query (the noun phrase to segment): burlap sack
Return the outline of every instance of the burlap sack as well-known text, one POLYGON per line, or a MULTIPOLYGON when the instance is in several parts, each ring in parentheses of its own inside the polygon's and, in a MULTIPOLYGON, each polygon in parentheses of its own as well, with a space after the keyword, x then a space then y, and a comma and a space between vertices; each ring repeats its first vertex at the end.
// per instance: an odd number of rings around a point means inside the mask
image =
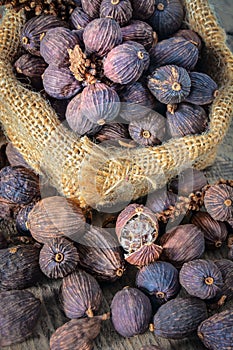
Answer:
POLYGON ((168 179, 178 173, 187 165, 202 169, 211 164, 214 160, 217 148, 223 139, 228 129, 231 119, 233 108, 233 57, 225 42, 225 33, 220 27, 209 5, 207 0, 184 0, 186 12, 186 20, 191 29, 195 30, 203 39, 206 45, 204 61, 209 73, 219 84, 219 95, 215 100, 211 110, 209 131, 197 136, 188 136, 170 141, 160 146, 144 148, 129 148, 119 149, 95 145, 86 136, 80 139, 74 134, 61 125, 53 109, 38 93, 32 92, 16 80, 12 70, 12 62, 18 50, 20 29, 25 20, 22 11, 17 13, 10 9, 2 11, 2 18, 0 22, 0 85, 1 89, 0 104, 0 119, 6 134, 36 172, 46 176, 60 193, 68 197, 76 198, 82 206, 89 205, 95 206, 108 205, 121 201, 129 201, 143 195, 164 185, 168 179))

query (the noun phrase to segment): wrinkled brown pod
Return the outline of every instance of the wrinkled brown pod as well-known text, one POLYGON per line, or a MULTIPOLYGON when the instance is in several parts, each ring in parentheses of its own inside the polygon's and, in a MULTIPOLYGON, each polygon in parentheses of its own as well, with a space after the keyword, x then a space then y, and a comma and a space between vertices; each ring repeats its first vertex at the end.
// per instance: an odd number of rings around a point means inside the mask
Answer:
POLYGON ((194 193, 198 191, 201 191, 203 187, 207 185, 207 179, 205 176, 203 171, 198 170, 194 168, 188 168, 183 171, 176 177, 170 180, 168 185, 170 190, 175 193, 181 195, 189 195, 190 193, 194 193))
POLYGON ((174 36, 172 37, 180 37, 185 39, 197 46, 199 50, 200 51, 202 47, 202 41, 200 37, 197 33, 190 29, 181 29, 172 35, 174 36))
POLYGON ((94 345, 93 340, 99 335, 102 321, 109 319, 109 314, 105 314, 101 316, 94 316, 93 318, 89 318, 75 319, 71 320, 60 327, 55 331, 50 339, 50 350, 66 350, 70 349, 87 350, 92 350, 94 345))
POLYGON ((0 218, 5 220, 14 218, 17 213, 19 209, 19 205, 8 200, 4 198, 0 197, 0 218))
POLYGON ((133 9, 133 18, 144 20, 149 18, 154 12, 155 8, 155 1, 153 0, 140 0, 142 1, 135 0, 131 0, 131 4, 133 9))
POLYGON ((0 196, 5 199, 14 203, 19 204, 27 204, 35 199, 40 197, 39 180, 38 176, 31 170, 28 169, 21 166, 8 166, 3 168, 0 172, 0 196))
POLYGON ((204 236, 201 230, 192 224, 185 224, 173 228, 165 233, 160 239, 160 243, 163 248, 161 259, 171 262, 175 267, 180 268, 184 263, 189 261, 198 258, 203 254, 205 249, 205 245, 204 236))
POLYGON ((215 98, 218 94, 218 87, 214 80, 208 75, 203 73, 197 72, 190 72, 191 86, 190 94, 186 97, 185 101, 193 104, 200 105, 205 105, 211 103, 215 98))
POLYGON ((3 233, 0 231, 0 249, 2 249, 7 248, 8 244, 6 239, 3 233))
POLYGON ((156 244, 152 243, 148 243, 143 245, 138 249, 131 253, 127 254, 125 254, 125 259, 128 263, 141 267, 148 265, 158 260, 159 259, 162 252, 162 247, 156 244))
POLYGON ((207 211, 213 218, 213 219, 221 221, 226 221, 233 218, 233 188, 227 185, 223 184, 218 184, 220 185, 213 185, 209 188, 207 190, 205 193, 204 202, 207 211))
POLYGON ((125 268, 125 264, 122 249, 119 245, 118 241, 116 236, 110 233, 106 230, 98 227, 91 226, 85 233, 78 243, 77 247, 80 258, 79 264, 87 271, 100 281, 115 281, 123 275, 125 268))
POLYGON ((220 248, 225 240, 226 240, 228 232, 227 229, 226 224, 223 222, 219 222, 213 219, 207 212, 202 212, 202 211, 194 214, 194 216, 192 217, 190 222, 200 228, 204 234, 205 242, 206 246, 209 248, 220 248))
POLYGON ((19 245, 4 249, 0 249, 0 290, 22 289, 31 286, 35 284, 39 281, 42 276, 39 266, 39 258, 40 248, 35 245, 30 244, 26 245, 19 245))
POLYGON ((116 21, 122 26, 126 25, 132 17, 132 13, 133 11, 132 6, 130 0, 102 0, 100 7, 100 17, 108 17, 112 18, 116 21))
POLYGON ((39 260, 40 268, 43 273, 50 278, 54 278, 55 279, 64 277, 75 270, 79 261, 79 256, 76 248, 73 243, 63 237, 58 237, 60 238, 55 238, 51 240, 51 242, 44 244, 40 252, 39 260))
POLYGON ((96 132, 94 137, 97 141, 102 142, 119 139, 129 139, 130 137, 128 131, 127 125, 126 124, 118 123, 111 123, 103 125, 103 126, 100 131, 96 132))
POLYGON ((77 242, 83 233, 85 229, 85 218, 81 209, 74 201, 58 196, 54 196, 52 197, 44 198, 38 202, 30 212, 28 218, 27 225, 34 239, 42 243, 47 243, 53 238, 65 236, 77 242))
POLYGON ((99 12, 100 8, 101 0, 81 0, 81 4, 83 9, 90 17, 94 18, 99 17, 99 12))
POLYGON ((32 55, 28 53, 21 56, 17 60, 14 64, 14 68, 15 67, 17 72, 24 75, 29 77, 36 78, 41 77, 41 76, 44 72, 45 68, 46 70, 47 65, 42 57, 37 57, 32 55))
POLYGON ((28 216, 30 212, 33 208, 36 203, 34 202, 32 202, 20 208, 16 215, 15 222, 16 220, 16 228, 19 234, 26 235, 30 235, 30 231, 28 228, 27 224, 28 216))
POLYGON ((23 157, 13 145, 11 142, 9 142, 6 147, 6 154, 9 162, 11 166, 22 166, 26 168, 31 169, 31 168, 28 164, 24 159, 23 157))
POLYGON ((144 46, 146 50, 153 48, 151 47, 156 45, 158 40, 156 32, 154 32, 152 27, 148 24, 145 22, 138 20, 131 20, 128 25, 121 28, 122 38, 123 36, 123 41, 133 41, 138 42, 144 46))
POLYGON ((71 319, 85 317, 83 316, 93 317, 94 312, 95 312, 99 309, 102 302, 103 295, 99 285, 94 277, 84 271, 80 270, 76 270, 76 271, 67 276, 63 278, 62 282, 61 291, 61 299, 62 307, 67 317, 71 319))
POLYGON ((174 206, 177 200, 177 195, 172 192, 168 191, 167 191, 166 187, 161 189, 157 190, 149 194, 148 195, 147 199, 146 206, 155 213, 159 213, 164 211, 173 206, 174 206))
POLYGON ((40 300, 36 298, 32 293, 26 290, 14 290, 10 291, 2 292, 0 294, 0 347, 9 346, 19 342, 23 342, 27 338, 32 335, 35 326, 39 318, 41 308, 41 304, 40 300))
POLYGON ((81 7, 77 6, 71 14, 70 18, 70 22, 74 28, 78 30, 83 29, 92 21, 92 18, 85 12, 84 11, 81 7))

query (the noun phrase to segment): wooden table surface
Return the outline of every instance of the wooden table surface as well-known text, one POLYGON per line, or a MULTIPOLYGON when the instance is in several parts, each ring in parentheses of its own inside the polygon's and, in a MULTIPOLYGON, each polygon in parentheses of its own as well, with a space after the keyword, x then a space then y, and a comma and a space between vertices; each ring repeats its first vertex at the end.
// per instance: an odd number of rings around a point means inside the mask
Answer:
MULTIPOLYGON (((56 281, 50 281, 29 289, 38 297, 42 300, 42 311, 40 319, 34 332, 34 336, 25 342, 9 347, 3 348, 6 350, 49 350, 49 339, 56 328, 60 326, 68 320, 63 314, 59 307, 58 294, 60 282, 56 281)), ((155 336, 149 331, 142 335, 127 339, 122 338, 114 330, 110 320, 103 323, 101 334, 96 338, 94 350, 139 350, 142 345, 152 344, 157 345, 163 350, 201 350, 205 348, 196 336, 178 341, 169 341, 155 336)), ((223 143, 219 148, 218 156, 213 166, 206 171, 208 179, 213 182, 221 177, 226 178, 233 178, 233 123, 223 143)), ((228 43, 233 48, 233 0, 211 0, 221 24, 225 29, 228 34, 228 43)), ((100 312, 105 312, 109 311, 109 305, 116 291, 127 285, 133 286, 136 269, 130 268, 128 272, 117 282, 113 284, 102 284, 104 299, 100 312)), ((226 249, 207 254, 206 257, 213 259, 218 259, 222 257, 226 257, 226 249)), ((228 302, 222 309, 233 307, 233 302, 228 302)))

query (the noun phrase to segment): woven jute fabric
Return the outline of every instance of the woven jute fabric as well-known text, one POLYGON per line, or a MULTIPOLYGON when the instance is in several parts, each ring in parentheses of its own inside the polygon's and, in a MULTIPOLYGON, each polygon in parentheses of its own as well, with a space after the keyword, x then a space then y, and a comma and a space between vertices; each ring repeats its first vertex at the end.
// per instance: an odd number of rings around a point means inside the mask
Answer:
POLYGON ((56 187, 61 194, 78 200, 82 206, 89 205, 99 207, 120 202, 126 202, 137 198, 165 185, 168 180, 186 167, 193 166, 201 170, 212 164, 215 158, 217 147, 222 141, 229 127, 233 110, 233 56, 226 44, 226 38, 224 30, 220 27, 209 5, 207 0, 183 0, 187 16, 185 20, 189 27, 198 33, 202 38, 205 44, 205 51, 203 55, 203 62, 207 72, 219 83, 219 93, 211 108, 209 130, 201 135, 189 136, 171 140, 159 146, 143 148, 124 148, 108 147, 94 144, 86 137, 79 138, 60 123, 54 111, 48 102, 43 99, 39 93, 32 92, 15 79, 12 67, 13 60, 18 50, 20 30, 25 21, 23 11, 17 13, 9 8, 3 11, 0 23, 0 119, 6 135, 38 174, 46 176, 52 185, 56 187))

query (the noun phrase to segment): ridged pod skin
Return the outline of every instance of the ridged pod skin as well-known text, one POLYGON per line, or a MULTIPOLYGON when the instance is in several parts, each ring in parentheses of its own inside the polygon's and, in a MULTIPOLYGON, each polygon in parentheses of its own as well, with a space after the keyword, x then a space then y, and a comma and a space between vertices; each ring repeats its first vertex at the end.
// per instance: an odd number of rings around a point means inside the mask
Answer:
POLYGON ((0 290, 24 289, 33 285, 37 283, 41 277, 41 272, 39 266, 39 256, 40 248, 34 245, 29 244, 25 245, 19 245, 4 249, 0 249, 0 290))
POLYGON ((228 250, 228 259, 233 260, 233 246, 231 246, 228 250))
POLYGON ((150 24, 158 34, 160 39, 166 38, 177 31, 181 26, 184 16, 184 11, 183 6, 180 0, 155 0, 155 11, 149 19, 150 24))
POLYGON ((95 84, 90 84, 86 86, 82 92, 81 97, 81 103, 80 110, 81 114, 85 115, 90 121, 99 125, 103 125, 107 122, 114 120, 117 116, 120 110, 120 100, 118 95, 115 90, 114 90, 103 83, 96 82, 95 84))
POLYGON ((32 236, 31 235, 26 223, 27 223, 28 216, 30 212, 33 208, 35 204, 36 203, 32 202, 22 207, 18 212, 15 219, 16 221, 16 228, 19 234, 32 236))
POLYGON ((106 230, 98 227, 91 226, 85 233, 81 239, 77 247, 80 258, 80 266, 93 276, 100 281, 115 281, 123 275, 125 268, 125 264, 124 259, 123 252, 117 240, 117 237, 110 233, 106 230))
POLYGON ((27 225, 34 239, 42 243, 47 243, 52 239, 57 237, 66 236, 74 241, 78 241, 80 237, 84 233, 86 224, 84 215, 81 209, 74 201, 58 196, 51 196, 53 197, 44 198, 38 202, 36 204, 29 214, 28 217, 27 225))
POLYGON ((142 350, 162 350, 158 347, 153 345, 148 346, 150 345, 146 346, 148 345, 144 346, 141 348, 139 349, 142 350))
POLYGON ((148 86, 151 92, 161 103, 168 104, 174 104, 179 103, 185 100, 185 98, 189 95, 191 87, 191 81, 188 72, 184 68, 173 65, 167 65, 156 69, 148 78, 148 86))
POLYGON ((177 195, 172 192, 168 191, 167 190, 166 188, 162 188, 162 189, 157 190, 149 194, 148 193, 147 199, 146 206, 155 213, 159 213, 163 211, 168 209, 170 206, 174 206, 177 200, 177 195))
POLYGON ((196 72, 190 72, 191 86, 190 94, 186 97, 185 102, 187 102, 198 105, 204 105, 212 103, 215 97, 217 96, 218 92, 218 87, 217 85, 211 77, 204 73, 196 72))
POLYGON ((125 287, 125 288, 117 292, 114 297, 112 301, 111 306, 112 322, 115 329, 120 335, 126 338, 131 337, 135 335, 144 333, 148 328, 150 319, 152 314, 152 310, 149 298, 138 289, 129 287, 125 287))
POLYGON ((95 316, 91 318, 73 319, 63 325, 57 329, 50 339, 50 350, 68 350, 72 349, 85 350, 92 350, 94 345, 93 340, 100 334, 101 324, 102 320, 107 319, 107 315, 101 316, 95 316))
POLYGON ((99 131, 101 127, 95 123, 91 122, 86 116, 82 115, 80 111, 81 105, 81 93, 74 96, 68 104, 67 107, 65 114, 66 120, 69 126, 78 136, 82 136, 86 134, 94 134, 99 131))
POLYGON ((157 38, 157 34, 153 31, 153 29, 150 25, 143 21, 137 20, 131 20, 128 25, 121 28, 122 38, 123 36, 123 41, 133 41, 137 42, 141 44, 145 47, 146 51, 152 48, 152 46, 156 45, 158 40, 157 38))
POLYGON ((156 304, 160 305, 175 297, 178 293, 180 289, 179 278, 178 270, 171 264, 167 262, 158 261, 140 269, 137 274, 136 279, 136 286, 144 291, 153 297, 156 304))
POLYGON ((102 0, 100 7, 100 17, 108 17, 112 18, 118 22, 120 26, 123 26, 127 24, 132 17, 132 13, 133 11, 130 0, 102 0))
POLYGON ((150 146, 159 145, 164 141, 165 137, 166 129, 166 125, 165 118, 160 114, 154 111, 150 113, 149 112, 148 116, 140 120, 130 122, 129 127, 129 133, 133 140, 137 142, 139 144, 145 146, 150 146))
POLYGON ((132 265, 137 265, 135 266, 141 267, 146 266, 158 260, 162 252, 162 247, 156 244, 152 243, 146 243, 139 248, 132 252, 128 254, 125 254, 125 260, 132 265))
POLYGON ((193 334, 197 329, 199 324, 207 318, 208 316, 206 307, 205 302, 197 298, 177 298, 169 301, 160 307, 154 316, 153 322, 154 324, 154 335, 169 339, 181 339, 193 334))
POLYGON ((120 116, 126 120, 130 122, 135 120, 139 120, 147 116, 147 115, 152 109, 156 108, 157 102, 156 100, 147 87, 140 82, 135 82, 125 86, 125 87, 120 94, 121 103, 121 107, 120 116))
POLYGON ((144 20, 148 19, 154 12, 155 10, 155 1, 153 0, 140 0, 142 1, 135 0, 131 0, 131 4, 133 9, 133 18, 144 20))
POLYGON ((138 249, 142 246, 146 244, 153 243, 157 239, 158 233, 158 222, 156 217, 152 211, 148 208, 138 204, 134 203, 129 205, 118 215, 116 223, 116 233, 119 241, 122 246, 127 252, 131 253, 138 249))
POLYGON ((184 170, 184 171, 180 173, 178 177, 172 179, 169 183, 169 187, 173 192, 177 194, 178 193, 182 195, 188 195, 192 192, 193 193, 194 192, 201 191, 202 188, 207 185, 207 180, 203 172, 194 168, 188 168, 184 170))
POLYGON ((213 350, 229 350, 233 348, 233 338, 232 334, 233 316, 233 309, 229 309, 216 314, 210 317, 201 323, 198 328, 198 335, 201 340, 208 349, 213 350))
POLYGON ((206 212, 201 211, 194 214, 190 222, 200 228, 204 234, 205 242, 206 247, 211 248, 220 248, 225 240, 226 240, 228 233, 228 231, 225 223, 223 222, 219 222, 215 220, 206 212))
POLYGON ((51 64, 46 68, 42 77, 43 81, 43 85, 45 90, 48 95, 54 98, 59 99, 68 99, 74 96, 81 91, 81 83, 77 80, 75 78, 68 67, 59 67, 51 64))
POLYGON ((80 44, 80 41, 77 35, 72 31, 66 28, 59 27, 48 30, 46 34, 42 40, 41 39, 40 52, 41 56, 43 57, 46 63, 51 64, 56 66, 63 65, 69 65, 69 58, 68 49, 73 49, 75 46, 80 44))
POLYGON ((28 164, 24 159, 20 152, 15 148, 11 142, 9 142, 6 147, 6 149, 5 151, 7 156, 8 162, 9 162, 11 166, 22 166, 26 168, 31 169, 31 168, 28 164))
POLYGON ((9 346, 19 342, 22 342, 31 335, 36 324, 39 318, 41 308, 41 304, 40 300, 36 298, 31 292, 24 290, 11 290, 13 291, 1 292, 0 295, 0 347, 9 346))
POLYGON ((212 185, 205 193, 204 200, 204 204, 207 211, 212 217, 213 219, 221 221, 226 221, 232 219, 233 215, 233 188, 227 185, 223 184, 218 184, 220 185, 212 185))
POLYGON ((16 213, 19 209, 19 205, 8 200, 4 198, 0 197, 0 218, 6 220, 14 218, 16 213))
POLYGON ((96 18, 100 16, 99 15, 100 5, 102 1, 100 0, 81 0, 81 4, 84 11, 85 12, 92 18, 96 18))
POLYGON ((102 142, 114 140, 119 139, 119 140, 123 139, 127 139, 126 140, 130 138, 128 131, 127 125, 122 123, 110 123, 103 125, 103 126, 100 131, 96 132, 94 137, 98 142, 102 142))
POLYGON ((51 15, 40 15, 35 17, 34 17, 27 21, 25 25, 23 26, 20 38, 21 43, 24 48, 33 55, 40 56, 40 44, 42 39, 49 29, 53 28, 62 27, 67 27, 67 24, 55 16, 51 15))
POLYGON ((172 37, 161 41, 149 51, 151 63, 150 70, 152 73, 154 69, 166 65, 176 65, 184 68, 188 70, 193 70, 195 67, 198 60, 199 52, 198 48, 191 42, 181 37, 172 37))
POLYGON ((14 203, 18 204, 22 204, 24 205, 29 203, 36 198, 38 198, 40 194, 39 187, 39 179, 37 175, 32 171, 28 169, 21 166, 7 166, 2 168, 0 172, 0 196, 5 199, 14 203))
POLYGON ((195 105, 183 102, 177 105, 168 105, 167 107, 166 118, 167 116, 166 122, 167 130, 171 138, 176 138, 183 137, 187 135, 191 135, 200 134, 207 129, 208 121, 208 117, 204 109, 200 106, 195 105))
POLYGON ((73 11, 71 14, 70 18, 70 22, 73 27, 78 30, 83 29, 94 19, 88 15, 82 8, 77 6, 73 11))
POLYGON ((219 269, 222 275, 223 279, 223 285, 219 294, 218 296, 217 294, 218 299, 222 296, 224 296, 225 297, 224 302, 226 302, 232 299, 233 297, 233 287, 232 289, 233 283, 233 261, 231 261, 227 259, 220 259, 222 260, 218 260, 214 261, 214 262, 219 269))
POLYGON ((196 259, 197 260, 190 261, 184 264, 181 269, 179 276, 181 284, 190 295, 197 297, 204 300, 207 299, 211 299, 215 297, 220 291, 223 285, 223 280, 221 272, 217 266, 214 262, 210 260, 196 259))
POLYGON ((124 84, 128 84, 137 81, 141 76, 144 70, 148 69, 149 63, 149 55, 144 46, 138 43, 132 41, 128 41, 112 49, 108 54, 103 64, 105 76, 111 80, 116 83, 124 84))
POLYGON ((162 257, 161 255, 162 260, 170 261, 175 267, 179 268, 186 262, 199 258, 204 253, 205 247, 204 235, 201 230, 192 224, 183 224, 185 225, 180 225, 166 232, 160 239, 160 243, 163 248, 162 257))
POLYGON ((58 278, 62 278, 66 276, 75 270, 79 261, 79 256, 77 250, 72 242, 68 240, 63 237, 55 238, 51 240, 51 242, 44 244, 40 252, 39 262, 41 271, 48 277, 56 279, 58 278))
POLYGON ((85 47, 87 54, 94 54, 100 57, 103 57, 116 46, 122 44, 122 36, 121 29, 118 23, 114 19, 110 18, 99 18, 92 21, 88 24, 84 30, 83 36, 83 40, 85 45, 85 47))
POLYGON ((202 41, 200 37, 197 33, 190 29, 179 29, 175 34, 174 32, 173 37, 180 37, 185 39, 197 46, 198 50, 200 51, 202 47, 202 41))
POLYGON ((47 65, 43 58, 42 57, 32 56, 32 55, 28 53, 29 54, 24 54, 18 58, 14 64, 14 66, 17 72, 24 75, 28 77, 36 78, 40 78, 47 66, 47 65))
POLYGON ((62 282, 61 291, 61 301, 63 310, 66 316, 71 319, 80 318, 86 316, 93 317, 93 313, 99 309, 102 302, 103 297, 102 292, 99 285, 94 277, 84 271, 80 270, 76 270, 76 271, 67 276, 63 278, 62 282))

